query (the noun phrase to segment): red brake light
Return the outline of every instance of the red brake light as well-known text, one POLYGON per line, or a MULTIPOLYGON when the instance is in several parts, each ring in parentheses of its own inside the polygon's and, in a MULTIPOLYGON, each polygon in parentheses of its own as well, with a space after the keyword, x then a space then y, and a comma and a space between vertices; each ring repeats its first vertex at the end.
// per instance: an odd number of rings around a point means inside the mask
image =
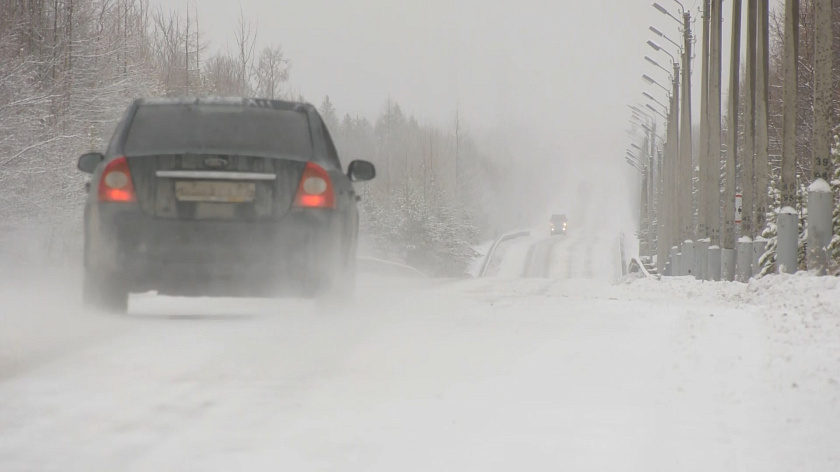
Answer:
POLYGON ((115 202, 130 203, 136 201, 136 196, 132 181, 128 163, 125 157, 118 157, 107 164, 102 174, 98 189, 98 197, 100 202, 115 202))
POLYGON ((333 185, 329 176, 326 170, 314 163, 308 162, 304 171, 297 192, 295 199, 295 206, 309 208, 335 208, 335 201, 333 185))

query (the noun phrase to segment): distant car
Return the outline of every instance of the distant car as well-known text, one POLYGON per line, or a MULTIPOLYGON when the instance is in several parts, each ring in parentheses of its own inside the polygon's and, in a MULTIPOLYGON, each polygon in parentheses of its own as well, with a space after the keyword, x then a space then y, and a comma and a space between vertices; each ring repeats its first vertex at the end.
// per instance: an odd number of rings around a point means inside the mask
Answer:
POLYGON ((315 296, 352 293, 354 287, 358 224, 357 197, 352 183, 374 179, 375 167, 367 161, 351 161, 345 174, 325 123, 312 105, 302 103, 245 98, 241 99, 134 100, 115 131, 105 153, 82 154, 77 167, 92 176, 84 212, 84 303, 111 312, 126 312, 129 292, 154 290, 164 295, 249 296, 282 295, 315 296))
POLYGON ((565 214, 553 214, 550 219, 550 231, 551 235, 565 235, 566 233, 568 222, 567 218, 565 214))

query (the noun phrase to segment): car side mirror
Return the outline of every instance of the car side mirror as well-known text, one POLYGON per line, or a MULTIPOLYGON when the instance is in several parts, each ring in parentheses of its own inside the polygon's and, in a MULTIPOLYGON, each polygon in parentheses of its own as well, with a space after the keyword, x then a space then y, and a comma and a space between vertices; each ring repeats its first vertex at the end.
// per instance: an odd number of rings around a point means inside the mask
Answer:
POLYGON ((352 182, 368 181, 374 179, 376 175, 375 167, 371 162, 360 160, 354 160, 349 165, 347 175, 352 182))
POLYGON ((103 161, 105 157, 103 154, 96 152, 91 152, 82 155, 79 159, 77 166, 80 171, 90 174, 93 174, 97 166, 103 161))

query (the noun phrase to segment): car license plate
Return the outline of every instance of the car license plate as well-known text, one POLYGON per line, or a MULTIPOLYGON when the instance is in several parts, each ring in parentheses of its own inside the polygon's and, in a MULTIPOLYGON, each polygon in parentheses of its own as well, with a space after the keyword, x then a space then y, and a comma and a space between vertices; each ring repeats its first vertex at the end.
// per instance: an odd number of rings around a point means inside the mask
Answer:
POLYGON ((238 203, 246 203, 254 201, 256 193, 256 185, 252 182, 201 181, 177 181, 175 184, 175 196, 178 201, 195 202, 238 203))

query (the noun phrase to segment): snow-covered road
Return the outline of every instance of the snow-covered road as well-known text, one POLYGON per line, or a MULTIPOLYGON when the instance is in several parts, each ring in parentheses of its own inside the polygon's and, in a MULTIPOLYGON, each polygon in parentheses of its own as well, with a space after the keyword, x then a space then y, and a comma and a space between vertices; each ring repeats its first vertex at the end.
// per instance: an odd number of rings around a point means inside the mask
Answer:
MULTIPOLYGON (((340 309, 300 300, 216 300, 134 297, 128 318, 111 318, 81 313, 73 283, 42 282, 3 289, 0 296, 0 471, 11 471, 446 470, 810 470, 840 471, 840 297, 816 299, 813 278, 793 277, 750 284, 701 284, 693 281, 488 279, 452 282, 366 277, 361 281, 360 298, 353 308, 340 309), (780 293, 798 289, 800 302, 780 303, 780 293)), ((818 281, 838 291, 836 278, 818 281)))

